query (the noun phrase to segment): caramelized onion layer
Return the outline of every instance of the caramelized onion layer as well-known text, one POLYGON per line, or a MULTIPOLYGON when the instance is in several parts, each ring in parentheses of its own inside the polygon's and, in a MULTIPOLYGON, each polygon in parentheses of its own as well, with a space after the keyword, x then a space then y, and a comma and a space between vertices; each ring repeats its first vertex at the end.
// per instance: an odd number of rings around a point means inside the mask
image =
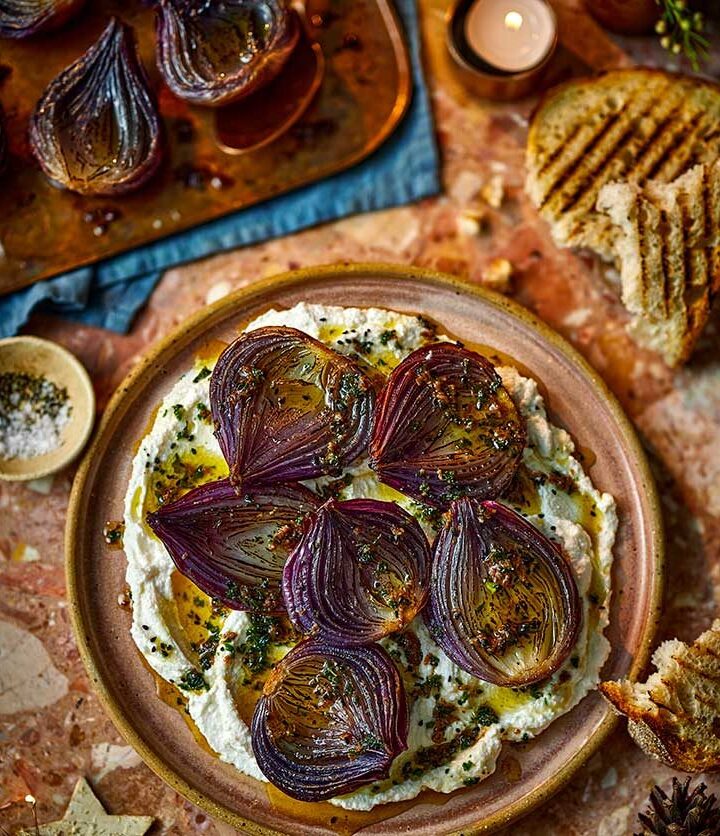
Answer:
POLYGON ((232 609, 259 612, 283 612, 284 608, 280 589, 283 567, 288 555, 299 539, 304 517, 318 506, 318 499, 311 491, 299 485, 290 484, 258 488, 239 494, 226 478, 193 489, 176 501, 148 515, 148 524, 166 547, 179 571, 209 595, 232 609))
POLYGON ((270 675, 254 713, 252 724, 252 745, 259 767, 271 782, 289 796, 302 801, 320 801, 350 792, 368 783, 387 777, 394 758, 407 748, 408 718, 406 695, 396 667, 386 652, 378 645, 339 648, 316 640, 306 640, 289 652, 270 675))
POLYGON ((371 465, 384 483, 427 504, 445 507, 454 499, 464 496, 486 498, 499 497, 516 472, 525 442, 525 427, 511 398, 491 363, 476 353, 451 343, 438 343, 415 350, 394 369, 379 396, 370 446, 371 465))
POLYGON ((355 363, 298 330, 284 327, 267 327, 243 334, 223 352, 211 376, 210 403, 218 441, 230 469, 230 479, 240 486, 244 480, 270 482, 309 479, 327 474, 336 475, 365 449, 369 435, 374 393, 370 382, 355 363))
POLYGON ((85 5, 85 0, 0 0, 0 37, 9 38, 23 38, 58 28, 75 15, 85 5))
POLYGON ((55 183, 70 190, 89 195, 110 195, 124 193, 140 187, 155 173, 162 156, 162 138, 158 112, 136 49, 132 29, 113 18, 96 43, 51 82, 38 103, 31 122, 30 139, 34 154, 47 177, 55 183))
POLYGON ((436 538, 429 601, 424 616, 431 635, 449 657, 464 670, 481 679, 502 686, 519 687, 540 681, 553 674, 568 657, 576 641, 582 618, 580 600, 572 568, 557 545, 521 516, 501 504, 489 501, 478 503, 470 499, 460 499, 452 504, 444 527, 436 538))
POLYGON ((319 635, 336 644, 346 645, 367 643, 403 629, 423 607, 426 601, 431 559, 429 544, 417 521, 396 504, 368 499, 357 499, 343 502, 329 501, 308 518, 303 536, 284 567, 283 593, 288 613, 295 627, 306 634, 319 635))
POLYGON ((157 64, 169 87, 177 96, 198 105, 220 106, 239 99, 257 90, 277 76, 297 43, 299 35, 299 23, 296 15, 290 12, 284 0, 206 0, 201 4, 182 0, 160 0, 157 24, 157 64))

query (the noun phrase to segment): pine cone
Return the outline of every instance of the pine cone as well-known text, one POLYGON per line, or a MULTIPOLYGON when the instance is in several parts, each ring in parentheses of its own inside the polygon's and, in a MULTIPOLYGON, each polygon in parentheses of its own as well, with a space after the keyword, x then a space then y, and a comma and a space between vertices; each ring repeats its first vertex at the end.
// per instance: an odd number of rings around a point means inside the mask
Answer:
POLYGON ((637 836, 720 836, 720 811, 714 795, 706 795, 706 785, 701 783, 689 792, 690 778, 683 783, 674 777, 671 798, 659 786, 655 786, 649 797, 649 808, 638 816, 643 829, 637 836))

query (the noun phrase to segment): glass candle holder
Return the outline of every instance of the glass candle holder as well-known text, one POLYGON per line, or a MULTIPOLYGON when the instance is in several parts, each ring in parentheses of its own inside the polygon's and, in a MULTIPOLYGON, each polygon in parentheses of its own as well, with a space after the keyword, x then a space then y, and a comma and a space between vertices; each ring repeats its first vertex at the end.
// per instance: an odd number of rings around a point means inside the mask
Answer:
POLYGON ((448 12, 446 36, 448 48, 463 82, 472 90, 483 97, 499 100, 508 100, 520 98, 534 91, 538 86, 555 52, 558 40, 557 21, 552 7, 544 0, 457 0, 448 12))

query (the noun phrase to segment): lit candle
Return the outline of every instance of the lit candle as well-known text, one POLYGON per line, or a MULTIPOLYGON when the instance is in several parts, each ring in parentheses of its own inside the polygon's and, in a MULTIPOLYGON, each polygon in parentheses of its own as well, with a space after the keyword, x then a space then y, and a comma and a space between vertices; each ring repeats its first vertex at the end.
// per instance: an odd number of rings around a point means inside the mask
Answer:
POLYGON ((457 73, 467 87, 483 97, 499 100, 515 100, 536 91, 547 75, 558 43, 558 29, 555 14, 547 0, 454 0, 448 11, 446 36, 448 49, 454 61, 457 73))
POLYGON ((465 35, 469 47, 487 64, 503 72, 515 73, 528 71, 542 63, 554 47, 556 39, 556 23, 554 15, 545 0, 477 0, 469 10, 465 19, 465 35))

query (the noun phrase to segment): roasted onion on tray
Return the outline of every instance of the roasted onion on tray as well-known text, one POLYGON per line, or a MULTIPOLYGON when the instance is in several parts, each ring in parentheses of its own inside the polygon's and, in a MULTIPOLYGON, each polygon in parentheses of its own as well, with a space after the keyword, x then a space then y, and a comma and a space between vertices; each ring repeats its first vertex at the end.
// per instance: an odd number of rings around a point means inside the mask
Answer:
POLYGON ((309 479, 328 474, 336 475, 366 449, 375 395, 371 382, 354 362, 298 330, 284 327, 265 327, 243 334, 222 353, 213 371, 210 386, 210 404, 219 444, 230 469, 230 478, 240 490, 244 480, 270 482, 309 479))
POLYGON ((289 796, 302 801, 320 801, 350 792, 368 783, 387 777, 393 760, 407 748, 408 716, 406 695, 397 669, 388 654, 378 645, 340 648, 318 640, 306 640, 295 647, 281 660, 266 682, 263 693, 255 708, 252 724, 252 747, 259 767, 271 782, 289 796))
POLYGON ((287 7, 286 0, 161 0, 158 6, 157 31, 157 64, 166 82, 177 96, 198 105, 221 106, 246 96, 272 80, 282 69, 298 41, 300 25, 296 14, 287 7))
POLYGON ((445 525, 436 538, 429 601, 423 615, 433 638, 455 663, 470 674, 495 685, 517 687, 541 681, 554 673, 568 657, 577 638, 582 616, 579 595, 572 568, 560 549, 527 520, 500 503, 463 498, 452 503, 445 525))
POLYGON ((158 112, 139 58, 131 28, 113 18, 98 40, 78 59, 58 75, 47 87, 36 107, 30 126, 30 140, 33 151, 46 176, 59 186, 87 195, 114 195, 134 190, 146 182, 156 170, 162 157, 162 137, 158 112))
POLYGON ((515 474, 525 443, 525 427, 511 398, 491 363, 480 355, 452 343, 436 343, 415 350, 394 369, 378 398, 370 449, 371 465, 383 482, 423 503, 444 508, 457 497, 470 496, 482 499, 500 496, 515 474))
POLYGON ((417 521, 395 503, 366 499, 356 499, 343 502, 329 501, 308 518, 302 538, 286 563, 283 579, 283 595, 290 618, 296 628, 306 634, 318 635, 336 644, 347 645, 368 643, 403 629, 423 607, 426 601, 431 558, 429 544, 417 521))
POLYGON ((226 478, 193 489, 179 499, 148 515, 148 524, 165 546, 179 571, 209 595, 232 609, 259 612, 284 612, 280 588, 283 567, 289 553, 300 537, 303 518, 318 506, 319 500, 310 490, 299 485, 288 484, 247 489, 240 495, 226 478))
POLYGON ((9 38, 23 38, 58 28, 77 13, 85 3, 85 0, 0 0, 0 37, 9 38))

